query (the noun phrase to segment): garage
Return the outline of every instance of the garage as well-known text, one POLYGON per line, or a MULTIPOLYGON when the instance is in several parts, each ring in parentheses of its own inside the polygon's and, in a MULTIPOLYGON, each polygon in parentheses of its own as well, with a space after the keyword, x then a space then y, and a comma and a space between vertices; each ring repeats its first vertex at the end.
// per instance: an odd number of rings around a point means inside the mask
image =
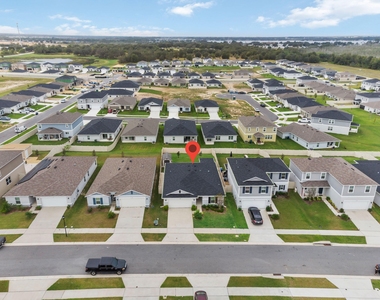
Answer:
POLYGON ((191 198, 174 198, 172 199, 167 199, 166 198, 167 202, 165 201, 170 208, 191 208, 191 207, 193 204, 193 199, 191 198))
POLYGON ((144 195, 137 196, 135 195, 133 196, 127 196, 119 197, 118 203, 117 204, 121 207, 145 207, 146 205, 146 196, 144 195))
POLYGON ((178 118, 179 107, 167 107, 167 109, 169 113, 168 119, 173 118, 178 119, 179 117, 178 118))
POLYGON ((345 200, 343 203, 343 209, 348 210, 366 210, 371 207, 372 207, 372 201, 368 200, 361 201, 355 200, 345 200))
POLYGON ((37 205, 41 205, 43 207, 65 207, 69 204, 66 197, 41 197, 38 199, 37 197, 37 205))
POLYGON ((237 203, 237 206, 240 207, 244 208, 253 207, 257 207, 260 209, 265 209, 271 203, 266 199, 244 199, 240 201, 242 202, 237 203))

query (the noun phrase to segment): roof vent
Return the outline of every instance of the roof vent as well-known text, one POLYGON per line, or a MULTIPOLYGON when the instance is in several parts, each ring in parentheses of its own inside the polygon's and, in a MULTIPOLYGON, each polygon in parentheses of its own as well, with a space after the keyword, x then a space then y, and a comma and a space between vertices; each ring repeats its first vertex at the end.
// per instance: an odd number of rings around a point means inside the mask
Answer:
POLYGON ((124 161, 125 160, 122 160, 122 164, 124 161))
POLYGON ((127 167, 126 170, 129 170, 129 167, 127 167))
POLYGON ((132 163, 132 160, 130 160, 130 163, 132 163))
POLYGON ((54 169, 58 168, 56 167, 58 166, 54 166, 54 169))
POLYGON ((64 158, 62 158, 61 161, 64 161, 64 158))
POLYGON ((118 170, 119 172, 121 168, 118 168, 118 170))

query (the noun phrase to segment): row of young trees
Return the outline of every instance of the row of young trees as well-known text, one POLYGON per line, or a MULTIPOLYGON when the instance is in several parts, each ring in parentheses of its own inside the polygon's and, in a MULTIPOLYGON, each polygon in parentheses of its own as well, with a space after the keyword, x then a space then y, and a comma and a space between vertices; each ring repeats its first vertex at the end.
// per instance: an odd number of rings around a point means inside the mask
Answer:
POLYGON ((221 43, 202 41, 193 42, 185 41, 165 41, 163 42, 117 43, 71 44, 66 47, 58 45, 51 46, 39 45, 34 46, 34 51, 39 54, 60 53, 74 54, 81 57, 85 57, 94 56, 103 59, 116 59, 121 63, 134 63, 140 61, 151 61, 157 59, 162 60, 185 59, 190 60, 195 57, 210 58, 261 60, 267 60, 286 59, 294 61, 309 63, 329 62, 336 64, 373 69, 380 69, 380 58, 369 56, 365 56, 346 54, 337 55, 333 54, 310 52, 297 48, 273 49, 254 46, 236 42, 228 43, 227 42, 221 43))

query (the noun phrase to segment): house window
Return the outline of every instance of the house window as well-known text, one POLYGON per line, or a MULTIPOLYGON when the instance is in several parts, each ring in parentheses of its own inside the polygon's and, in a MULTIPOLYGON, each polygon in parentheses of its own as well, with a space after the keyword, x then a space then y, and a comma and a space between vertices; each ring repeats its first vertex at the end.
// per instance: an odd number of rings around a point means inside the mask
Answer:
POLYGON ((259 187, 259 193, 262 194, 267 194, 268 193, 268 189, 270 188, 266 187, 259 187))
POLYGON ((68 128, 69 128, 69 124, 65 124, 65 127, 68 128))
POLYGON ((331 119, 329 119, 328 122, 328 124, 334 124, 335 122, 335 120, 331 119))
POLYGON ((11 182, 11 177, 10 176, 6 178, 6 184, 9 185, 12 181, 11 182))
POLYGON ((215 138, 218 142, 220 140, 220 136, 215 136, 215 138))
POLYGON ((263 127, 263 132, 266 132, 266 127, 263 127))
POLYGON ((259 131, 259 127, 257 127, 256 130, 257 133, 259 131))
POLYGON ((288 178, 288 174, 286 173, 280 173, 279 175, 279 179, 287 179, 288 178))
POLYGON ((310 146, 308 145, 310 144, 306 143, 306 147, 310 146))
POLYGON ((278 127, 274 127, 273 130, 273 132, 276 132, 277 128, 278 127))
POLYGON ((285 190, 285 185, 279 185, 279 191, 281 191, 285 190))
POLYGON ((328 131, 332 131, 333 129, 333 127, 329 126, 328 127, 328 131))
POLYGON ((103 199, 100 197, 95 197, 97 198, 93 198, 93 204, 96 205, 102 205, 103 203, 103 199))
POLYGON ((145 141, 147 141, 147 137, 145 135, 144 140, 145 141))
POLYGON ((311 177, 311 173, 306 173, 305 177, 306 179, 310 179, 311 177))
POLYGON ((252 136, 250 135, 248 135, 248 139, 252 138, 252 136))
POLYGON ((319 118, 318 121, 320 123, 322 123, 322 118, 319 118))
POLYGON ((135 140, 135 137, 133 136, 131 136, 127 138, 130 140, 133 141, 135 140))
POLYGON ((86 182, 86 176, 84 176, 84 182, 86 182))
POLYGON ((320 178, 321 179, 323 180, 326 179, 326 172, 322 172, 320 178))
POLYGON ((252 192, 252 187, 243 187, 243 194, 251 194, 252 192))
POLYGON ((15 197, 15 202, 17 205, 21 204, 20 197, 15 197))
POLYGON ((87 136, 87 140, 90 140, 90 136, 87 136))
POLYGON ((348 192, 351 193, 355 192, 354 191, 354 186, 349 186, 348 192))
POLYGON ((316 147, 319 147, 320 144, 318 143, 317 142, 316 147))
POLYGON ((40 124, 38 124, 38 128, 41 129, 42 127, 42 125, 40 124))
POLYGON ((228 136, 228 140, 233 140, 235 138, 232 136, 228 136))
POLYGON ((269 178, 272 179, 273 177, 273 173, 268 173, 269 178))
POLYGON ((216 203, 216 197, 209 197, 209 203, 212 204, 216 203))
POLYGON ((371 189, 371 186, 365 186, 365 193, 369 193, 371 189))
POLYGON ((265 140, 271 140, 272 139, 272 135, 266 135, 264 136, 265 140))
POLYGON ((175 141, 175 137, 173 135, 172 140, 173 141, 175 141))
POLYGON ((213 140, 211 138, 207 138, 207 141, 210 142, 213 140))

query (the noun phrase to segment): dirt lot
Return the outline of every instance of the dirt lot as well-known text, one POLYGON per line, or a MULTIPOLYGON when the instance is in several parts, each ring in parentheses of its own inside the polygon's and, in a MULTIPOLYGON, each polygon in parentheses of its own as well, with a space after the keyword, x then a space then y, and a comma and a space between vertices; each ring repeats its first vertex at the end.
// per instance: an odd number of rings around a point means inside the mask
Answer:
POLYGON ((10 81, 6 81, 0 82, 0 92, 1 92, 14 89, 21 86, 31 84, 35 82, 33 81, 16 81, 8 80, 10 81))

